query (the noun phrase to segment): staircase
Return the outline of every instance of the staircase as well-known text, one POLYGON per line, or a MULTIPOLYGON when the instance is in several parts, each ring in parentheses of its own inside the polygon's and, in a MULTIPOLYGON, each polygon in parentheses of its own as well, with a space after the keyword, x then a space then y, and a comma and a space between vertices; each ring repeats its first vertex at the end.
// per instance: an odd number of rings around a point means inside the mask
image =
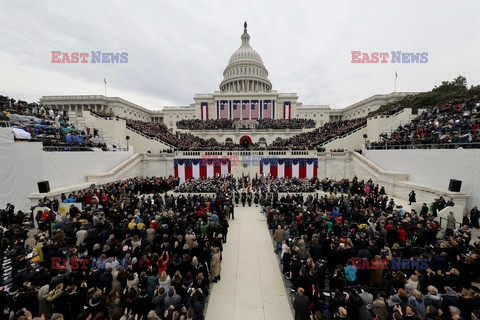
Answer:
MULTIPOLYGON (((70 111, 68 115, 70 120, 70 123, 74 124, 77 129, 87 132, 88 127, 93 135, 93 131, 95 128, 93 123, 86 123, 85 117, 79 117, 74 111, 70 111)), ((119 140, 114 140, 110 135, 105 135, 102 128, 96 128, 98 132, 98 137, 103 140, 109 150, 115 149, 112 146, 116 146, 115 150, 116 149, 119 150, 124 148, 124 146, 121 146, 119 140)))

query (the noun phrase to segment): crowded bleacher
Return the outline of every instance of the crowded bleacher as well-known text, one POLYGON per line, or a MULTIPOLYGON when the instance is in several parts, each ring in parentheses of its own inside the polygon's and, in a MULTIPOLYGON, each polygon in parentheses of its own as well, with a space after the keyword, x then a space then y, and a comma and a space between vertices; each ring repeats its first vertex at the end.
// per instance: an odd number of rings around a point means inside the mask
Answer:
POLYGON ((58 110, 48 109, 36 103, 28 103, 24 101, 12 99, 4 96, 0 96, 0 111, 2 115, 2 120, 3 126, 7 125, 12 127, 16 141, 42 142, 45 151, 92 151, 92 148, 107 150, 107 146, 103 140, 99 137, 96 129, 85 128, 86 130, 77 129, 73 123, 70 123, 67 113, 58 110))
POLYGON ((196 130, 217 130, 221 129, 225 130, 240 129, 252 129, 265 130, 272 129, 277 130, 294 129, 315 128, 315 121, 311 119, 301 119, 296 118, 292 119, 269 119, 247 120, 217 119, 202 120, 198 119, 181 120, 177 122, 177 128, 181 129, 196 130))
POLYGON ((318 148, 323 143, 327 142, 327 141, 336 137, 341 136, 367 124, 367 118, 359 118, 352 120, 345 120, 333 122, 329 122, 314 130, 306 133, 302 133, 289 138, 278 140, 269 145, 269 149, 280 149, 291 148, 294 150, 313 150, 318 148))
POLYGON ((221 143, 213 139, 206 140, 189 133, 174 132, 165 125, 160 123, 153 123, 137 120, 127 120, 127 126, 131 127, 148 136, 157 138, 164 141, 180 150, 240 150, 244 149, 255 150, 285 150, 289 149, 296 150, 317 150, 321 144, 331 139, 348 133, 366 124, 366 118, 359 119, 330 122, 310 132, 298 134, 286 139, 280 139, 266 146, 266 147, 257 143, 252 143, 246 147, 239 144, 230 143, 230 144, 221 143))
POLYGON ((373 149, 378 148, 402 147, 407 148, 413 146, 420 148, 432 147, 439 148, 452 148, 460 145, 464 148, 477 148, 480 146, 479 131, 479 120, 480 98, 474 96, 474 98, 455 101, 424 110, 419 116, 390 133, 382 133, 379 142, 372 142, 369 147, 373 149))

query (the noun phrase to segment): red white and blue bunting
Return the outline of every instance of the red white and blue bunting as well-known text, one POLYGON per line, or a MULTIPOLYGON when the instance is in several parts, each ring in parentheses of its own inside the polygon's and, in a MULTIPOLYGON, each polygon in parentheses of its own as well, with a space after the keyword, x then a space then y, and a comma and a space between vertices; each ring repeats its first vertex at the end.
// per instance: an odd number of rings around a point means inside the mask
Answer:
POLYGON ((270 175, 273 177, 284 178, 295 178, 310 179, 317 176, 318 168, 318 159, 314 158, 287 158, 283 159, 277 158, 265 158, 261 160, 260 173, 266 176, 270 175))
POLYGON ((208 159, 202 158, 200 159, 174 159, 174 172, 175 178, 180 178, 180 183, 182 183, 186 180, 202 178, 209 178, 221 176, 223 177, 228 175, 231 170, 231 163, 229 159, 208 159))

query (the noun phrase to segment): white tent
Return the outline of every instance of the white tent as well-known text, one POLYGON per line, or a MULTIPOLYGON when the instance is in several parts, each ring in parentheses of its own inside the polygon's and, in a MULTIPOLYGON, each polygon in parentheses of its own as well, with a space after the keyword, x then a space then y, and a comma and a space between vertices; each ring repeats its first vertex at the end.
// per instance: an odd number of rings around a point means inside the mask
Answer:
POLYGON ((16 139, 25 139, 30 140, 31 138, 31 134, 23 129, 14 127, 15 128, 12 128, 14 135, 16 139))

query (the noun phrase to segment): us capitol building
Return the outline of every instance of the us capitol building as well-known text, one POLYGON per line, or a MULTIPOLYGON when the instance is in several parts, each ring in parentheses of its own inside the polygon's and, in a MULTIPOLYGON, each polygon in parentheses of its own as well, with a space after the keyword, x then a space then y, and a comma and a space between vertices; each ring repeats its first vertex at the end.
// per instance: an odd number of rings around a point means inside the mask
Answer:
POLYGON ((247 23, 245 22, 240 46, 231 56, 223 74, 223 79, 219 86, 220 90, 207 94, 195 94, 193 98, 194 102, 187 106, 164 106, 162 110, 151 110, 125 100, 119 97, 108 97, 100 95, 43 96, 39 101, 45 106, 74 113, 79 117, 89 110, 93 110, 111 114, 119 117, 152 122, 161 122, 176 130, 176 122, 183 119, 236 119, 240 120, 271 119, 286 119, 299 118, 315 120, 317 127, 329 121, 347 120, 366 116, 370 112, 377 110, 381 105, 395 101, 407 95, 416 94, 409 92, 396 92, 388 94, 378 94, 342 109, 332 109, 327 105, 304 105, 298 101, 297 93, 280 93, 272 89, 272 84, 268 78, 268 72, 259 53, 250 46, 250 36, 247 31, 247 23))

